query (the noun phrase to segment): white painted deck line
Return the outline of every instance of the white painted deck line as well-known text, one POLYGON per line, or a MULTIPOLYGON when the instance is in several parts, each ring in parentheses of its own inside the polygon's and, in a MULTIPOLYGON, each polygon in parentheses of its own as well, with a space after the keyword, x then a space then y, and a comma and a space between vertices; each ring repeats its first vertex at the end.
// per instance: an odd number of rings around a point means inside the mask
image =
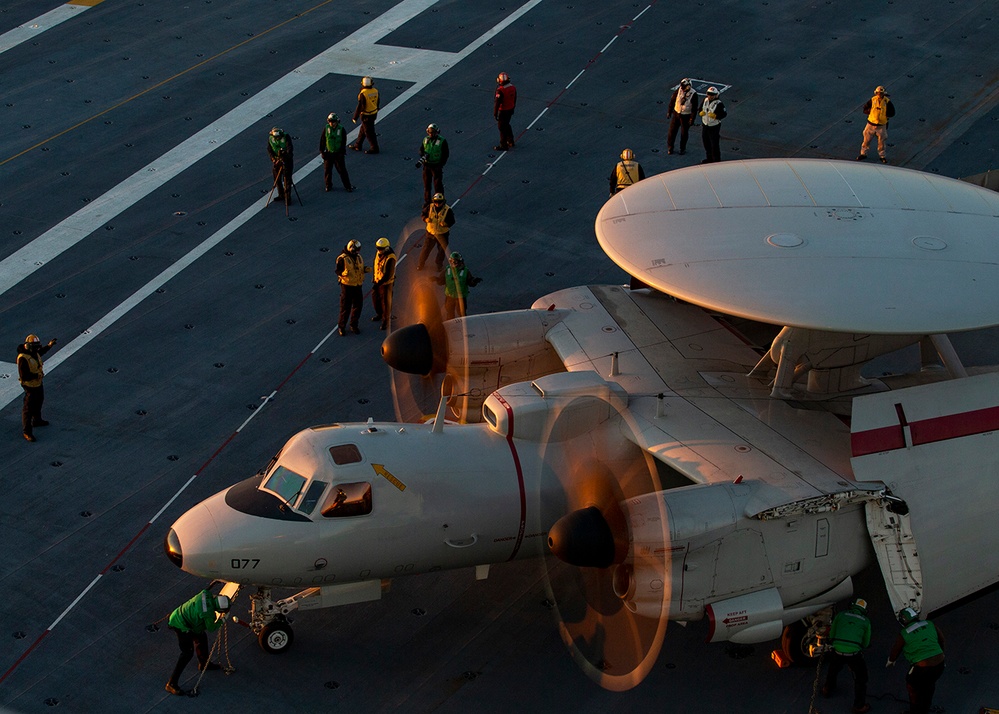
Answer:
POLYGON ((10 31, 0 35, 0 54, 37 37, 42 33, 78 15, 92 6, 69 4, 64 4, 27 22, 10 31))

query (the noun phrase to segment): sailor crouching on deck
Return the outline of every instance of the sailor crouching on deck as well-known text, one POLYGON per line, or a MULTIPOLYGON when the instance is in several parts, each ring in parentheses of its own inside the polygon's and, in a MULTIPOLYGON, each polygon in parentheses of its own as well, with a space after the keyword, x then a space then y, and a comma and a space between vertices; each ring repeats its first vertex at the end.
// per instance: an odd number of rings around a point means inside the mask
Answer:
POLYGON ((169 693, 182 696, 186 692, 179 687, 179 679, 184 669, 190 661, 196 649, 200 671, 221 669, 220 664, 208 661, 210 652, 207 643, 206 632, 218 630, 224 620, 218 613, 228 613, 230 606, 229 598, 224 595, 215 596, 206 589, 174 610, 169 616, 168 625, 177 635, 181 654, 165 688, 169 693))

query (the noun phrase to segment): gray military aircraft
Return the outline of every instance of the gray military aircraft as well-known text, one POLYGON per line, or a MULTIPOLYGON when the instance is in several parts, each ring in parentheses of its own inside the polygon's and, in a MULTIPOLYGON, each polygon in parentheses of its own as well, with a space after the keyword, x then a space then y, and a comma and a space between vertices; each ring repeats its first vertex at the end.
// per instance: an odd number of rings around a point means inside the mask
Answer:
POLYGON ((998 496, 999 376, 991 370, 968 374, 945 334, 999 324, 998 194, 960 181, 894 167, 811 159, 767 159, 689 167, 649 178, 611 197, 596 217, 596 235, 607 255, 636 279, 636 285, 573 287, 544 296, 528 309, 441 321, 433 310, 387 337, 382 356, 399 372, 444 377, 445 393, 432 420, 422 423, 335 423, 310 427, 291 438, 264 469, 192 508, 173 524, 164 542, 170 560, 189 573, 226 582, 227 593, 252 585, 250 623, 267 652, 286 652, 294 636, 287 617, 294 611, 378 599, 395 577, 468 566, 485 579, 491 565, 519 558, 548 556, 549 587, 563 637, 585 671, 605 688, 620 690, 637 685, 656 661, 668 621, 710 620, 710 642, 754 643, 782 639, 778 659, 802 659, 821 632, 833 604, 852 595, 854 576, 877 562, 894 609, 910 606, 927 613, 959 601, 999 580, 999 535, 981 526, 998 496), (876 357, 919 346, 920 370, 871 378, 861 373, 876 357), (760 322, 774 327, 770 349, 757 349, 746 335, 760 322), (271 588, 296 588, 300 592, 278 599, 271 588))

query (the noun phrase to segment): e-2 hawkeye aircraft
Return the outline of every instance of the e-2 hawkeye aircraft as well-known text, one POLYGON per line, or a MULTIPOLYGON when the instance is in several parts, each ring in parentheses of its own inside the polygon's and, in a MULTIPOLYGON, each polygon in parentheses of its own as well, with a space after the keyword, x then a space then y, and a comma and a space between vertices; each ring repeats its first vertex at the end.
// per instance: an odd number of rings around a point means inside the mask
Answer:
POLYGON ((445 395, 432 422, 331 424, 311 427, 292 437, 264 470, 193 507, 174 524, 165 540, 170 560, 189 573, 258 589, 252 597, 252 625, 266 651, 284 651, 291 643, 289 612, 379 598, 392 577, 472 566, 483 579, 491 564, 526 557, 557 557, 546 565, 564 639, 586 672, 603 686, 621 690, 639 683, 656 659, 668 621, 710 620, 710 642, 754 643, 780 639, 786 658, 805 656, 832 604, 851 596, 853 576, 877 561, 896 611, 907 605, 928 614, 999 581, 999 533, 979 525, 992 518, 999 491, 999 374, 986 370, 969 376, 945 335, 999 324, 999 194, 964 182, 899 168, 828 160, 772 159, 694 166, 651 177, 610 198, 596 217, 596 236, 607 255, 645 287, 574 287, 540 298, 531 308, 442 321, 434 315, 389 334, 382 355, 398 372, 444 376, 445 395), (867 378, 860 372, 873 358, 918 344, 924 366, 913 373, 867 378), (775 326, 770 349, 756 350, 735 326, 741 319, 775 326), (274 599, 273 587, 305 588, 290 597, 274 599))

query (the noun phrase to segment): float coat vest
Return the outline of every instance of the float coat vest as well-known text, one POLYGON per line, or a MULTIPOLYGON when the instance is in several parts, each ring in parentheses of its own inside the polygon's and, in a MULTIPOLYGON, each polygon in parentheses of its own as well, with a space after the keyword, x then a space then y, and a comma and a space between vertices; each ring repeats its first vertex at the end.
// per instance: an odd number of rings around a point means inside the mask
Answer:
POLYGON ((278 156, 289 150, 289 144, 287 134, 283 134, 279 137, 275 137, 272 135, 268 135, 268 141, 273 154, 278 156))
POLYGON ((720 124, 725 115, 723 106, 718 112, 721 100, 717 98, 713 100, 706 99, 703 105, 701 114, 702 118, 702 124, 705 126, 715 126, 720 124), (716 114, 715 118, 711 118, 710 114, 716 114))
POLYGON ((943 653, 939 643, 935 626, 930 621, 916 621, 903 629, 901 635, 904 641, 903 654, 910 663, 916 663, 943 653))
POLYGON ((449 233, 450 227, 446 222, 447 215, 451 209, 445 204, 438 209, 435 203, 430 205, 427 217, 427 231, 436 236, 444 236, 449 233))
POLYGON ((443 151, 442 149, 443 141, 440 136, 432 140, 429 136, 424 138, 422 143, 425 159, 430 164, 439 164, 441 160, 443 151))
POLYGON ((839 654, 854 654, 869 646, 871 628, 869 619, 864 615, 853 610, 848 610, 835 615, 830 631, 830 638, 833 649, 839 654))
POLYGON ((878 96, 876 93, 871 100, 871 109, 867 119, 871 124, 880 125, 886 125, 888 122, 887 112, 888 98, 885 96, 878 96))
POLYGON ((374 259, 373 274, 373 279, 375 284, 381 284, 387 273, 391 272, 391 276, 383 284, 393 284, 395 279, 394 264, 397 258, 395 253, 391 250, 377 252, 374 259))
POLYGON ((467 267, 463 266, 456 268, 449 265, 445 270, 445 295, 450 298, 467 297, 469 291, 468 284, 468 272, 467 267))
POLYGON ((379 97, 378 90, 372 86, 368 88, 362 88, 359 94, 359 101, 363 101, 363 107, 361 111, 361 116, 378 114, 379 106, 379 97))
POLYGON ((511 111, 515 109, 517 93, 515 87, 511 84, 507 84, 498 86, 495 95, 494 107, 496 111, 511 111))
POLYGON ((623 160, 618 163, 616 168, 617 186, 620 189, 624 188, 638 182, 639 180, 638 162, 623 160))
POLYGON ((20 351, 16 358, 18 365, 26 364, 31 376, 29 379, 20 379, 20 369, 19 372, 19 380, 22 386, 27 387, 38 387, 42 385, 43 371, 43 364, 41 358, 38 356, 26 351, 20 351))
POLYGON ((693 110, 693 104, 697 94, 692 89, 685 92, 681 90, 677 92, 675 103, 673 109, 676 114, 690 115, 693 110))
POLYGON ((359 255, 354 256, 346 251, 340 254, 339 258, 343 258, 343 262, 344 268, 342 273, 338 273, 337 276, 340 283, 349 286, 358 286, 362 285, 365 271, 363 257, 359 255))
POLYGON ((218 629, 223 621, 216 616, 217 598, 206 590, 204 590, 174 610, 169 616, 168 625, 174 629, 195 634, 200 634, 218 629))
POLYGON ((345 151, 346 135, 345 129, 338 124, 337 127, 327 126, 325 130, 325 150, 330 153, 341 153, 345 151))

